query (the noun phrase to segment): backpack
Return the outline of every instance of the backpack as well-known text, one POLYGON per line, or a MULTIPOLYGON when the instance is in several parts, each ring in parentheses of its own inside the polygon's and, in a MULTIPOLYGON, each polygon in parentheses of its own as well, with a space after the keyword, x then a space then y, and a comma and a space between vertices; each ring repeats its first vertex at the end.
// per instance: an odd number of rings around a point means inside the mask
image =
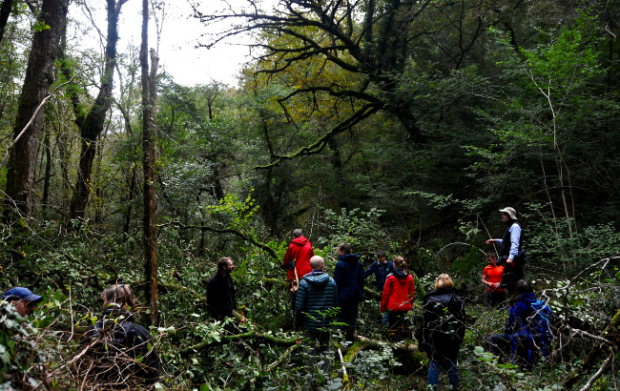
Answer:
POLYGON ((529 318, 527 325, 519 332, 512 335, 512 362, 514 362, 514 358, 516 351, 518 339, 522 342, 528 341, 528 363, 531 362, 533 347, 537 348, 542 352, 544 357, 549 356, 551 342, 554 337, 551 329, 553 318, 553 313, 550 307, 542 300, 538 300, 530 305, 533 312, 529 318))
POLYGON ((553 318, 553 313, 550 307, 542 300, 538 300, 532 304, 531 307, 534 312, 529 319, 528 325, 526 328, 537 347, 539 347, 546 358, 548 355, 551 342, 554 337, 551 330, 553 318))

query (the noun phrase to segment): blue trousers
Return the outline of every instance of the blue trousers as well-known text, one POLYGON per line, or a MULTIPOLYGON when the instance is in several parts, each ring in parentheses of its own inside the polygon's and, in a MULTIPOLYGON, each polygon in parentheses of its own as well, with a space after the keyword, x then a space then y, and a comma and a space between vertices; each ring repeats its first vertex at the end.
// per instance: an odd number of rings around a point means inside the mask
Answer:
POLYGON ((437 391, 437 387, 439 375, 440 367, 441 366, 448 372, 449 382, 452 387, 452 390, 458 390, 459 382, 458 372, 457 365, 457 359, 449 360, 433 360, 432 358, 429 364, 428 377, 427 384, 432 386, 433 391, 437 391))

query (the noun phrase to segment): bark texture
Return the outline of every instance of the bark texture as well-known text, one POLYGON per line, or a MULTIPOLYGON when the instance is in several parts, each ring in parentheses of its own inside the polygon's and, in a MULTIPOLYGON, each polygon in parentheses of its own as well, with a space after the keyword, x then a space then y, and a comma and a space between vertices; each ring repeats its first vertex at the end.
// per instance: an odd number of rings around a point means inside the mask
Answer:
POLYGON ((104 128, 107 113, 111 105, 111 93, 113 89, 113 75, 116 62, 118 35, 118 19, 122 5, 128 0, 107 0, 107 15, 108 25, 107 34, 108 38, 106 47, 104 72, 101 81, 101 87, 93 105, 86 117, 82 119, 79 106, 73 106, 76 111, 76 122, 80 128, 81 142, 81 150, 78 171, 78 177, 71 205, 71 218, 84 219, 91 191, 91 181, 93 164, 97 148, 97 141, 104 128))
POLYGON ((4 0, 0 9, 0 43, 2 41, 7 23, 11 12, 14 1, 15 0, 4 0))
POLYGON ((158 324, 157 305, 157 228, 155 224, 156 216, 155 181, 156 177, 155 122, 154 123, 157 101, 156 78, 159 59, 155 51, 151 50, 151 71, 149 74, 148 30, 149 10, 148 0, 143 0, 142 40, 140 54, 142 97, 143 133, 144 205, 144 215, 143 219, 144 231, 145 266, 145 280, 146 284, 145 295, 146 304, 150 309, 150 322, 153 326, 158 324))
POLYGON ((11 148, 7 175, 6 193, 9 205, 15 205, 22 215, 29 216, 31 209, 31 191, 33 184, 37 152, 43 126, 43 110, 36 110, 49 93, 49 87, 53 83, 55 71, 54 66, 60 40, 65 24, 68 7, 68 2, 61 0, 44 0, 38 19, 38 23, 44 23, 50 28, 35 31, 19 105, 17 118, 14 130, 14 139, 20 138, 11 148), (24 129, 32 118, 32 123, 24 132, 24 129))

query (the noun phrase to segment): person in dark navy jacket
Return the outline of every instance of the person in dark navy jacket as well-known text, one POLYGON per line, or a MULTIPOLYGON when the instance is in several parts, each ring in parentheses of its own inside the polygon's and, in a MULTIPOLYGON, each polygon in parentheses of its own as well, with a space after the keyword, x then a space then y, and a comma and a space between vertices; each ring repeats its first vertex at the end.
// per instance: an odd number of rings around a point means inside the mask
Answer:
POLYGON ((373 274, 375 275, 376 284, 377 292, 382 293, 386 279, 389 274, 393 272, 394 268, 394 263, 388 260, 384 251, 378 251, 377 254, 379 260, 372 263, 368 269, 364 271, 363 275, 364 279, 373 274))
POLYGON ((334 279, 337 285, 338 291, 338 305, 340 308, 336 321, 348 324, 344 327, 346 340, 354 342, 354 334, 357 323, 359 303, 364 300, 363 293, 364 280, 363 275, 363 267, 360 260, 361 254, 351 254, 351 247, 346 243, 340 243, 337 248, 338 260, 334 274, 334 279))
MULTIPOLYGON (((384 251, 378 251, 377 254, 379 260, 372 263, 371 265, 363 274, 364 279, 373 274, 375 275, 376 287, 377 291, 381 294, 383 291, 386 280, 388 275, 394 271, 394 266, 393 262, 389 261, 384 251)), ((388 326, 389 322, 389 316, 386 311, 381 321, 382 325, 388 326)))

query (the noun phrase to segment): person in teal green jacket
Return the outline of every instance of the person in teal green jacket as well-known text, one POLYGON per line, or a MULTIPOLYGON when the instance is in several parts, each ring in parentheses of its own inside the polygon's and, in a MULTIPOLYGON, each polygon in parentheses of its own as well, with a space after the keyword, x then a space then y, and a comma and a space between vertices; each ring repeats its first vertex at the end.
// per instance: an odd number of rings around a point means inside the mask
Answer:
POLYGON ((311 362, 307 364, 312 367, 317 356, 322 355, 323 364, 320 369, 325 374, 329 374, 331 363, 331 359, 328 354, 331 324, 334 319, 333 315, 338 302, 337 286, 334 280, 324 272, 324 259, 318 256, 310 258, 310 265, 313 269, 311 273, 305 275, 300 282, 295 307, 295 327, 297 328, 303 325, 305 329, 303 341, 305 346, 310 349, 311 362), (318 340, 319 348, 315 347, 318 340))

